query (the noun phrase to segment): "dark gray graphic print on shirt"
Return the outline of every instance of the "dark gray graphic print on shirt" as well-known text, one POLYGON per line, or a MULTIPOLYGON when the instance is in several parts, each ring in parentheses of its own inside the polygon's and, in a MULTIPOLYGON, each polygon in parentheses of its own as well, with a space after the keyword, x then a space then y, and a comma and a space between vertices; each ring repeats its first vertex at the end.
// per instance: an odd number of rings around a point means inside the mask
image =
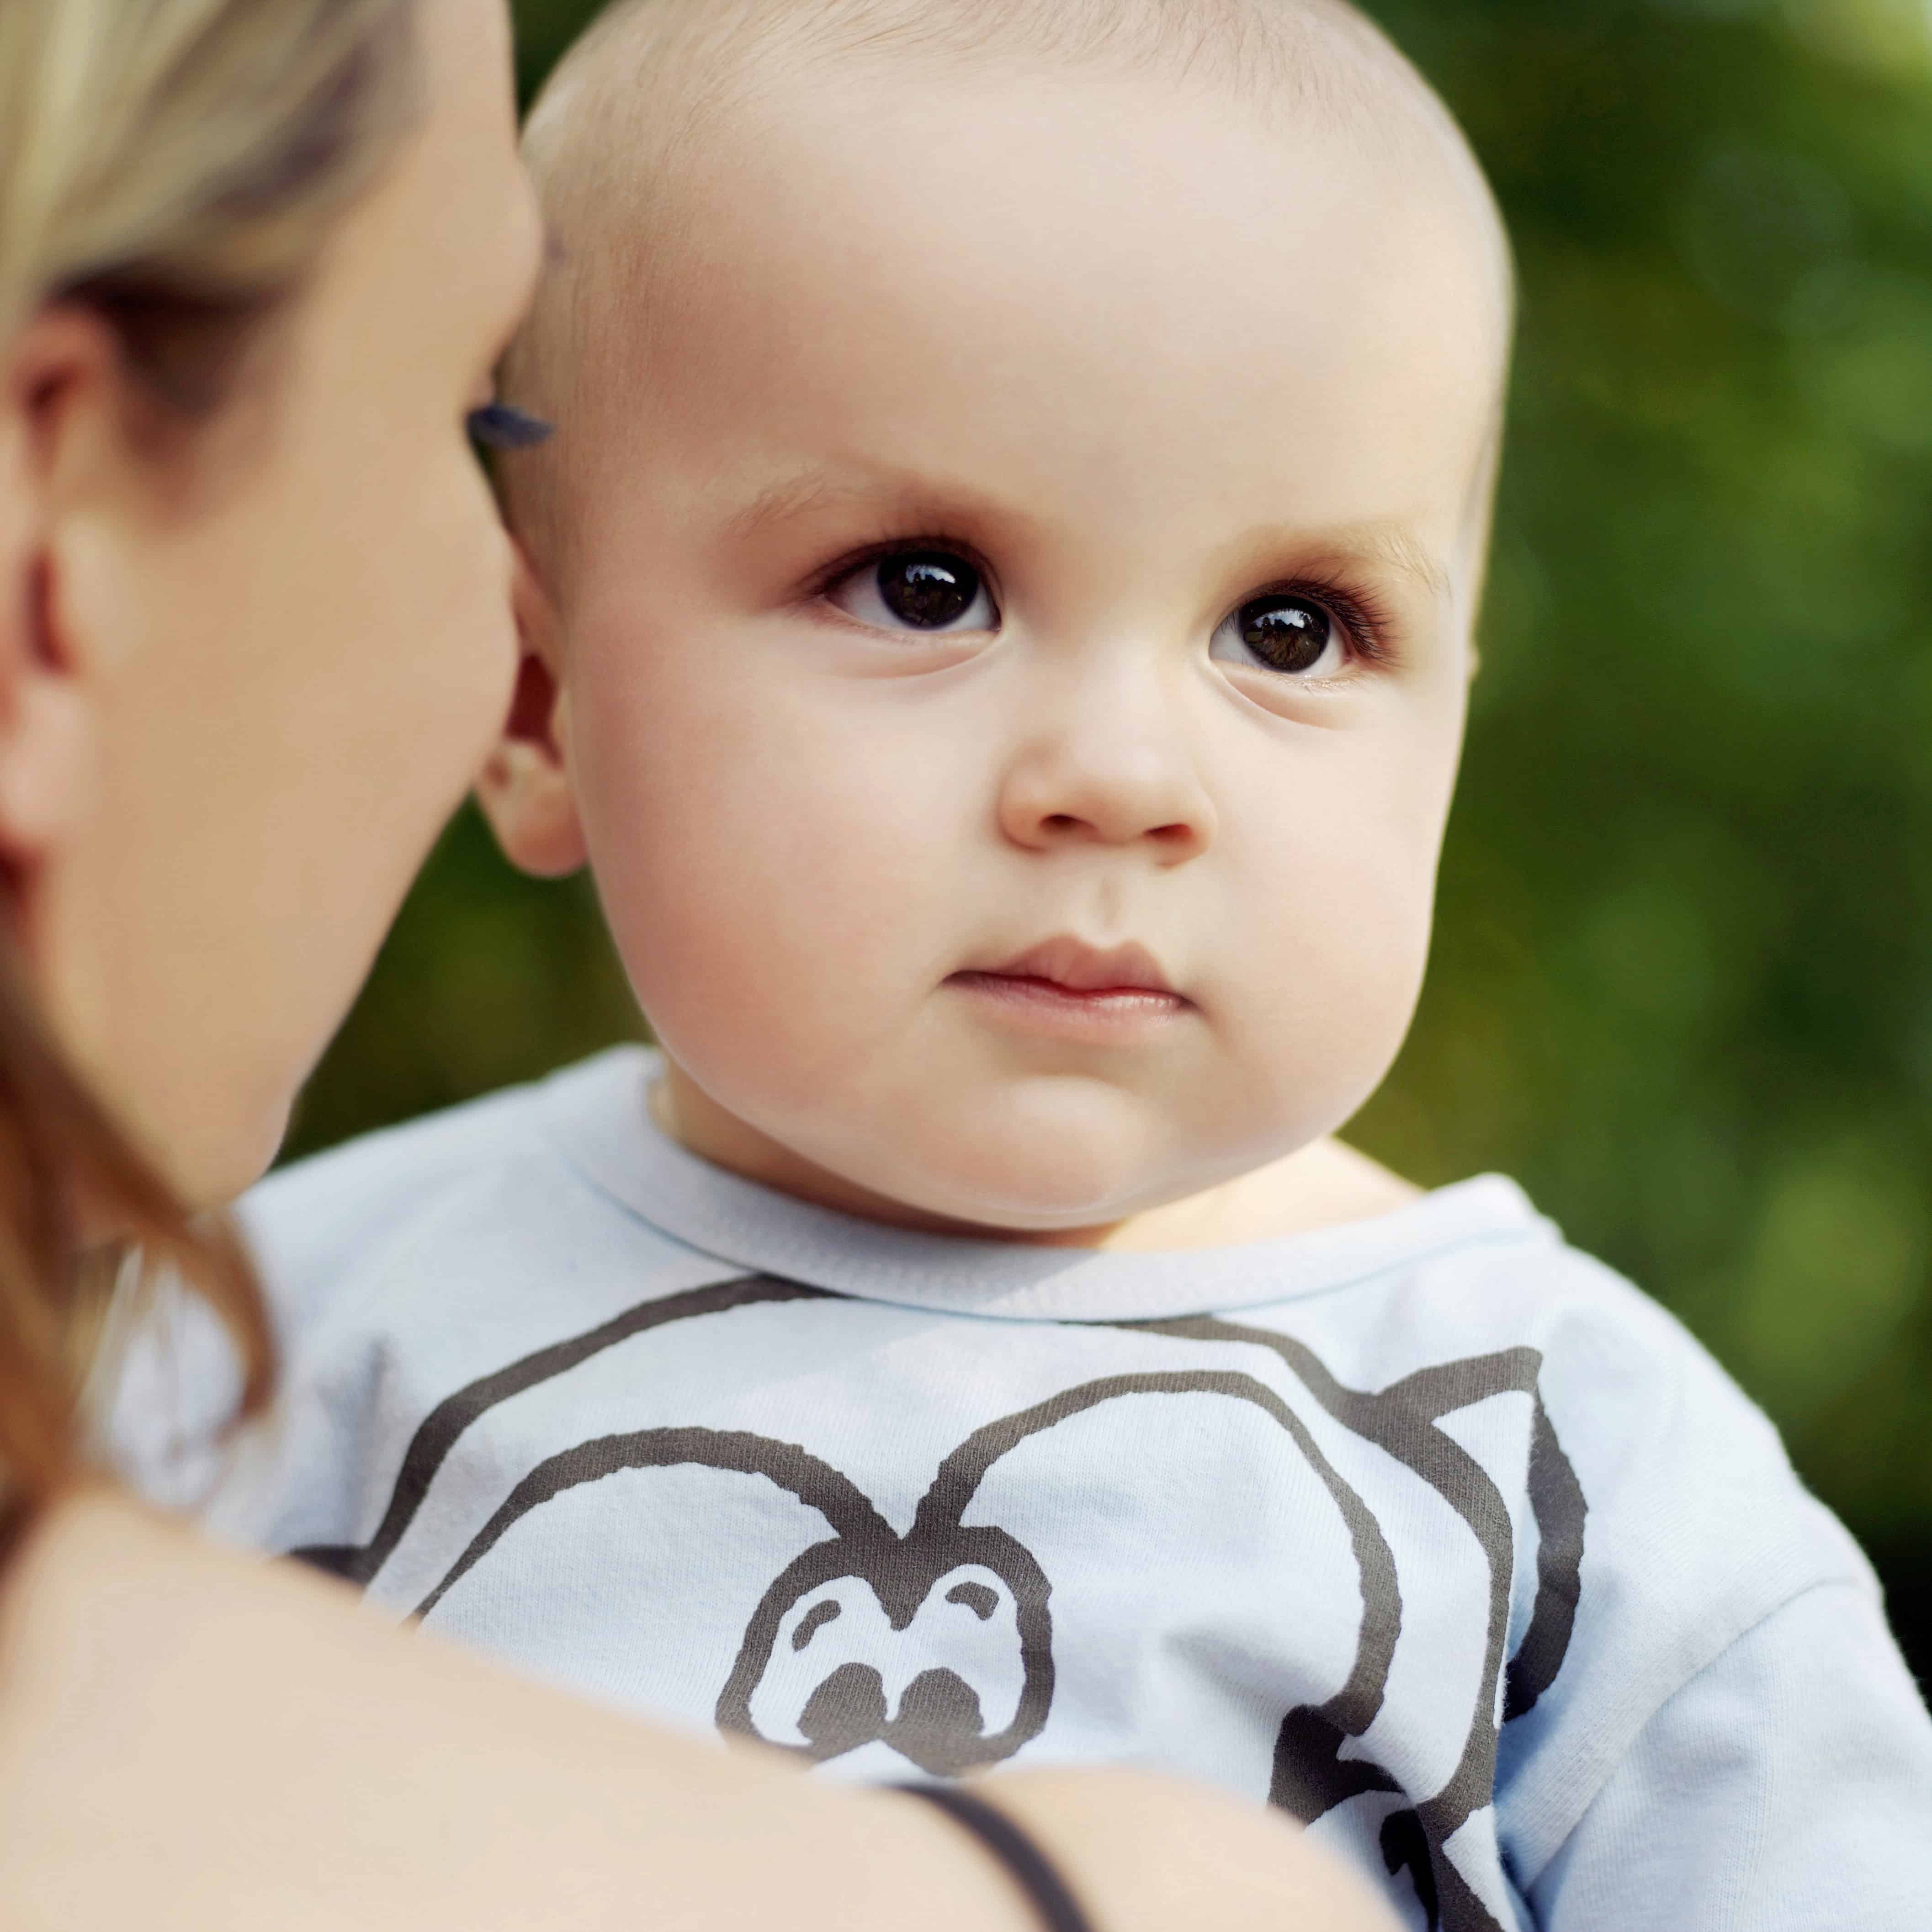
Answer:
MULTIPOLYGON (((1297 1414, 1262 1380, 1226 1367, 1117 1376, 1085 1382, 976 1430, 944 1458, 902 1536, 848 1478, 801 1446, 744 1431, 676 1426, 601 1436, 546 1457, 522 1478, 417 1609, 426 1616, 520 1520, 566 1492, 623 1471, 694 1465, 763 1478, 817 1511, 830 1531, 774 1577, 747 1625, 714 1713, 718 1725, 824 1762, 879 1740, 931 1774, 956 1774, 1006 1759, 1041 1731, 1052 1706, 1054 1675, 1050 1582, 1032 1552, 1002 1528, 962 1521, 989 1470, 1019 1444, 1102 1404, 1148 1395, 1202 1396, 1246 1403, 1270 1418, 1318 1478, 1346 1526, 1364 1606, 1352 1670, 1333 1696, 1286 1711, 1277 1732, 1270 1800, 1309 1821, 1364 1792, 1406 1796, 1381 1827, 1382 1853, 1391 1874, 1406 1870, 1431 1932, 1498 1932, 1493 1917, 1446 1854, 1445 1841, 1492 1796, 1500 1682, 1504 1722, 1531 1708, 1561 1667, 1576 1606, 1586 1504, 1536 1390, 1540 1357, 1528 1348, 1441 1364, 1375 1393, 1346 1389, 1304 1346, 1274 1330, 1193 1318, 1112 1325, 1186 1341, 1264 1350, 1285 1365, 1330 1416, 1414 1472, 1455 1509, 1482 1548, 1490 1580, 1484 1670, 1459 1764, 1442 1789, 1418 1798, 1354 1745, 1380 1712, 1403 1615, 1394 1557, 1373 1513, 1323 1454, 1297 1414), (1437 1424, 1447 1415, 1504 1392, 1528 1395, 1532 1405, 1528 1490, 1538 1533, 1538 1591, 1527 1632, 1504 1670, 1514 1541, 1508 1504, 1477 1460, 1437 1424)), ((418 1428, 381 1525, 368 1546, 296 1552, 352 1580, 368 1582, 392 1554, 456 1441, 488 1408, 625 1340, 663 1324, 770 1301, 844 1298, 800 1285, 758 1276, 664 1298, 514 1364, 448 1397, 418 1428)))

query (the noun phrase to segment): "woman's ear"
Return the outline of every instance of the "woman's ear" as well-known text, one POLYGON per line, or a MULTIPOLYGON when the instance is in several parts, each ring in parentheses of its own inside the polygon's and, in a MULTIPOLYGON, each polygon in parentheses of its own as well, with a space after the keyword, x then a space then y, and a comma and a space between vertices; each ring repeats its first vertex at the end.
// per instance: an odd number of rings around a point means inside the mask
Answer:
POLYGON ((112 334, 96 316, 73 304, 47 308, 31 320, 0 358, 0 857, 16 890, 30 890, 34 878, 78 822, 91 794, 100 641, 91 634, 84 614, 89 602, 82 584, 100 546, 99 491, 116 487, 102 466, 128 458, 124 377, 112 334))
POLYGON ((556 671, 560 637, 555 607, 520 544, 514 540, 513 596, 522 655, 508 716, 498 742, 477 781, 476 796, 506 856, 520 869, 541 877, 560 877, 578 870, 588 855, 568 777, 561 734, 561 699, 556 671))

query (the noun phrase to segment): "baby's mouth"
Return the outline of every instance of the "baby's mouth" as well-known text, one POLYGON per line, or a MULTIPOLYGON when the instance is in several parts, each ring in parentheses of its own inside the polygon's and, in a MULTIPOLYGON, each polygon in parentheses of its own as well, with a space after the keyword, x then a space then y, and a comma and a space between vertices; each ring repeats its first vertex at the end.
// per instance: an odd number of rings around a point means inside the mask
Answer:
POLYGON ((1059 936, 1034 946, 995 967, 964 970, 950 975, 945 984, 996 1005, 1028 1030, 1110 1042, 1145 1032, 1191 1010, 1192 1002, 1172 988, 1154 956, 1138 944, 1100 950, 1072 936, 1059 936))

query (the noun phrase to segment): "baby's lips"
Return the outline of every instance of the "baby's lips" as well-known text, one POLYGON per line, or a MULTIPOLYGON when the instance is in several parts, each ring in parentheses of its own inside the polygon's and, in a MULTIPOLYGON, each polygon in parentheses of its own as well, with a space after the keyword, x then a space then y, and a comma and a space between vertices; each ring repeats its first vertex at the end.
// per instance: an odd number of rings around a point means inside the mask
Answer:
POLYGON ((1000 963, 968 969, 1002 977, 1046 981, 1074 992, 1133 990, 1178 995, 1151 952, 1136 941, 1102 948, 1071 934, 1062 934, 1046 940, 1000 963))

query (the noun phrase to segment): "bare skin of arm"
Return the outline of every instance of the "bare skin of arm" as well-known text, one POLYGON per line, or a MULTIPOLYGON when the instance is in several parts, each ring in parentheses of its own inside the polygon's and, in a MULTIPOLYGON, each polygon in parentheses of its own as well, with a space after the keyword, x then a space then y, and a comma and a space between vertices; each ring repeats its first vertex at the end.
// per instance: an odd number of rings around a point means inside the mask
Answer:
MULTIPOLYGON (((19 1552, 0 1598, 0 1921, 16 1932, 339 1932, 460 1925, 467 1932, 786 1928, 790 1932, 1028 1932, 1034 1922, 1001 1870, 947 1820, 901 1797, 808 1784, 777 1759, 656 1733, 515 1680, 475 1658, 364 1618, 339 1588, 303 1572, 234 1556, 115 1497, 97 1494, 56 1510, 19 1552)), ((1105 1932, 1390 1932, 1384 1910, 1289 1825, 1216 1796, 1132 1773, 1012 1774, 998 1781, 997 1802, 1051 1851, 1105 1932)))

